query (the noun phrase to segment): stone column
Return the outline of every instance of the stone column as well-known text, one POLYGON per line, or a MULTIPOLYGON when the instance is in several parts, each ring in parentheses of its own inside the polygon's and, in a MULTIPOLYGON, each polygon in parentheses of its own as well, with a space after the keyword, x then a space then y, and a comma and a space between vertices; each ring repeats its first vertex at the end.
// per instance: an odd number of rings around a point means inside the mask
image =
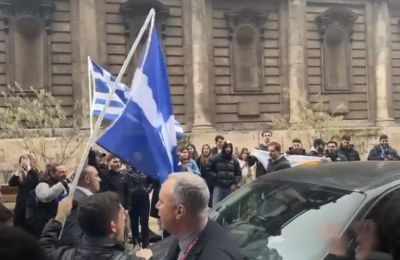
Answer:
POLYGON ((71 6, 71 24, 72 44, 73 58, 76 62, 73 69, 74 73, 75 99, 80 102, 82 108, 80 108, 82 117, 81 122, 81 128, 88 129, 90 124, 89 119, 89 106, 88 72, 87 57, 89 56, 96 60, 99 58, 99 46, 96 13, 96 4, 98 5, 100 1, 105 1, 103 0, 70 0, 71 6))
POLYGON ((391 81, 390 74, 391 76, 390 41, 390 18, 387 1, 385 0, 380 0, 375 2, 375 30, 374 43, 375 77, 376 99, 376 123, 380 126, 386 126, 394 123, 394 119, 390 116, 391 92, 391 81))
POLYGON ((306 0, 289 0, 289 4, 288 8, 289 12, 288 37, 289 41, 288 47, 289 59, 289 85, 290 107, 290 124, 295 124, 300 122, 300 118, 307 95, 306 82, 306 70, 307 66, 305 57, 306 39, 305 37, 306 33, 306 0))
POLYGON ((210 85, 209 70, 210 63, 208 57, 208 39, 207 41, 208 31, 212 29, 207 27, 206 0, 198 0, 194 1, 191 1, 191 17, 190 21, 191 29, 192 53, 192 78, 193 96, 193 109, 194 115, 192 131, 201 131, 212 130, 211 112, 212 105, 210 95, 211 95, 209 85, 210 85))

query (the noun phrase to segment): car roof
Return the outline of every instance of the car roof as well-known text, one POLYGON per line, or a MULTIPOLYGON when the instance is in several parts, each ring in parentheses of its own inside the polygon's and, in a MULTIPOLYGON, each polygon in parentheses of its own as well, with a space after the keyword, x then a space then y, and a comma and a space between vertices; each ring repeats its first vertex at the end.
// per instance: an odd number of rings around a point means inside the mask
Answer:
POLYGON ((285 181, 291 181, 315 184, 353 191, 358 190, 364 191, 382 186, 400 178, 400 162, 390 161, 368 161, 364 162, 345 162, 323 163, 314 166, 298 167, 287 169, 268 174, 260 178, 260 181, 280 180, 285 181))

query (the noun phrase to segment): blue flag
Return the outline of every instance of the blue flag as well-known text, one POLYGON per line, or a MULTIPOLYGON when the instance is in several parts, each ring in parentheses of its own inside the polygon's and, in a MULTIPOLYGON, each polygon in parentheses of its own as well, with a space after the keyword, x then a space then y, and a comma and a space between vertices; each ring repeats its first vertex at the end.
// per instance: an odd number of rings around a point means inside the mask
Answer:
MULTIPOLYGON (((94 89, 92 109, 91 113, 95 116, 99 116, 101 112, 105 109, 106 102, 112 87, 115 83, 116 79, 114 76, 99 65, 91 61, 91 74, 93 78, 94 84, 94 89)), ((104 118, 110 120, 114 120, 119 117, 122 113, 125 107, 126 101, 127 103, 126 93, 129 92, 129 88, 123 83, 119 83, 115 92, 111 99, 110 103, 106 110, 104 118)))
POLYGON ((176 123, 172 108, 168 76, 158 32, 154 27, 150 34, 150 43, 147 55, 144 56, 144 60, 143 67, 136 70, 132 83, 130 97, 122 114, 114 124, 98 139, 97 144, 137 169, 142 171, 146 174, 162 182, 166 180, 169 174, 178 170, 177 147, 176 129, 175 125, 176 123))

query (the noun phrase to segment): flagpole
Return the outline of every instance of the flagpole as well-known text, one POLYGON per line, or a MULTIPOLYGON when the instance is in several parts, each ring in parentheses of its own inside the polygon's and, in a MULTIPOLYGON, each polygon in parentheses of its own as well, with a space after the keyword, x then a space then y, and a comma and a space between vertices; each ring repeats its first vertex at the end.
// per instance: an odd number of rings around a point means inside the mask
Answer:
POLYGON ((116 80, 111 89, 107 100, 105 105, 105 109, 102 110, 98 118, 94 127, 92 136, 89 139, 86 145, 84 150, 79 164, 74 177, 70 190, 70 194, 73 196, 80 176, 82 171, 90 149, 93 145, 98 134, 102 120, 103 120, 106 110, 109 105, 118 85, 119 85, 124 74, 139 44, 139 43, 150 23, 152 18, 156 15, 154 9, 151 9, 132 46, 128 54, 118 75, 116 80))
POLYGON ((92 77, 91 73, 92 71, 91 60, 89 56, 88 57, 88 80, 89 96, 89 100, 90 118, 90 136, 94 135, 93 134, 93 121, 92 100, 92 87, 96 85, 92 84, 92 77))

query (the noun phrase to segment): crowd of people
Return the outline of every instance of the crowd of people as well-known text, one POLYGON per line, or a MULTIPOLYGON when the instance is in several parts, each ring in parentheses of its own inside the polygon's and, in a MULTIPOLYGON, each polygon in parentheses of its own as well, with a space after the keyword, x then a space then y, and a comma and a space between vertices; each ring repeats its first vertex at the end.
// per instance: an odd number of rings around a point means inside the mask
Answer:
MULTIPOLYGON (((20 166, 9 180, 9 186, 19 187, 14 212, 14 225, 37 238, 42 249, 38 254, 44 254, 50 259, 88 259, 95 254, 100 259, 128 259, 121 244, 126 234, 125 225, 125 217, 130 219, 130 243, 146 248, 149 246, 151 234, 149 227, 150 216, 160 219, 160 236, 174 235, 177 239, 166 259, 186 259, 188 253, 184 251, 193 247, 192 243, 196 237, 197 243, 205 243, 204 248, 208 248, 206 256, 211 259, 218 257, 225 259, 240 259, 234 248, 228 248, 233 255, 222 257, 228 252, 219 248, 226 246, 218 242, 223 233, 218 225, 208 220, 204 212, 240 187, 265 174, 292 167, 285 155, 297 155, 323 157, 325 161, 337 162, 346 161, 360 161, 360 156, 348 135, 343 136, 339 145, 333 140, 316 139, 311 150, 307 152, 299 138, 293 139, 291 147, 283 154, 280 143, 273 141, 273 131, 262 131, 262 141, 256 149, 268 152, 269 158, 267 167, 251 153, 251 149, 245 147, 239 150, 221 135, 215 137, 215 147, 204 143, 199 154, 192 143, 181 148, 178 155, 180 171, 185 173, 172 174, 163 185, 140 171, 124 163, 113 155, 90 150, 88 162, 81 174, 73 196, 69 196, 72 176, 63 164, 52 164, 47 166, 44 173, 39 172, 34 154, 22 155, 19 159, 20 166), (206 236, 215 237, 218 243, 210 244, 208 240, 199 240, 199 230, 207 230, 206 236), (180 208, 170 208, 179 204, 180 208), (192 196, 193 192, 199 196, 192 196), (186 237, 189 233, 190 239, 186 237)), ((380 135, 378 144, 369 152, 368 160, 400 160, 398 153, 389 144, 387 135, 380 135)))

